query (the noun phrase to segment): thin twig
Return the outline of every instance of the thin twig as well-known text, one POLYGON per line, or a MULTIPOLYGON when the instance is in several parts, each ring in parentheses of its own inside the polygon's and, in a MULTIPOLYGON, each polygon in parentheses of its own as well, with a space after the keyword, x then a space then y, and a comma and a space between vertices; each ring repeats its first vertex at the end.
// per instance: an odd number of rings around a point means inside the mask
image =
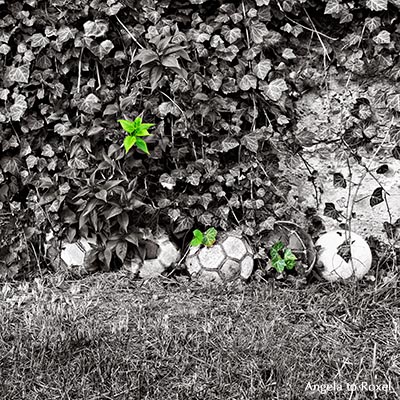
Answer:
POLYGON ((98 82, 98 87, 95 89, 97 90, 101 89, 101 80, 99 70, 98 63, 96 59, 96 71, 98 82))
POLYGON ((144 49, 144 48, 137 40, 133 35, 123 23, 116 14, 115 16, 117 20, 128 34, 131 38, 138 46, 139 48, 144 49))
POLYGON ((321 37, 320 33, 316 28, 314 23, 308 13, 306 9, 303 7, 304 12, 306 13, 307 17, 311 24, 314 29, 314 31, 316 34, 319 40, 324 51, 324 66, 326 69, 326 62, 325 57, 327 57, 330 62, 331 60, 328 51, 321 37))
POLYGON ((353 197, 351 206, 350 211, 350 216, 353 214, 354 206, 358 193, 362 183, 370 169, 371 166, 380 150, 387 139, 390 133, 391 126, 393 125, 394 117, 392 117, 392 119, 390 123, 386 133, 385 136, 381 142, 379 146, 373 155, 370 162, 365 171, 361 177, 359 182, 356 188, 355 193, 353 197))
POLYGON ((80 93, 81 77, 82 61, 82 57, 84 49, 82 46, 78 63, 78 76, 77 89, 77 93, 80 93))
POLYGON ((186 116, 184 112, 180 106, 168 95, 164 92, 160 90, 161 95, 162 94, 170 100, 178 109, 181 113, 184 118, 185 122, 186 122, 186 116))
MULTIPOLYGON (((246 36, 247 48, 250 49, 250 39, 248 27, 246 24, 245 28, 246 36)), ((244 20, 246 20, 246 13, 244 1, 242 0, 242 11, 244 20)))
POLYGON ((224 196, 227 202, 228 206, 230 209, 236 221, 238 226, 240 226, 240 223, 230 203, 229 202, 228 198, 227 198, 225 194, 224 196))
POLYGON ((127 74, 125 82, 125 87, 127 87, 129 78, 130 77, 130 73, 132 66, 133 62, 134 62, 133 60, 136 53, 136 48, 132 51, 131 58, 127 74))
MULTIPOLYGON (((279 1, 277 1, 278 7, 279 7, 281 12, 283 13, 285 18, 291 22, 299 26, 308 31, 315 33, 317 33, 315 29, 316 28, 312 29, 294 20, 287 16, 281 5, 279 1)), ((337 41, 335 40, 339 40, 338 38, 334 38, 327 35, 321 32, 319 32, 319 35, 324 37, 330 40, 337 41)))

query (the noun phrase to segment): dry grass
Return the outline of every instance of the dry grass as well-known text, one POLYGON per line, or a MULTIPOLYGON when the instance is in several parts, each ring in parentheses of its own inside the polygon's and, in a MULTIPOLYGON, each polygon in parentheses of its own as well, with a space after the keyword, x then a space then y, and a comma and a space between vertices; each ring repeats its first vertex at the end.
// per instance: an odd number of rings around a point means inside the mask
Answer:
POLYGON ((266 283, 252 283, 243 287, 216 289, 201 288, 189 283, 153 282, 139 283, 120 273, 91 276, 78 281, 65 281, 58 277, 35 281, 28 284, 5 284, 0 292, 0 396, 1 400, 16 399, 119 399, 391 399, 400 399, 400 301, 398 297, 399 281, 395 278, 379 285, 350 283, 345 285, 313 284, 304 289, 274 288, 266 283), (366 391, 361 388, 349 392, 346 383, 359 385, 363 382, 376 385, 374 390, 366 391), (336 384, 336 389, 322 395, 323 387, 309 385, 336 384), (382 384, 390 384, 389 391, 383 391, 382 384))

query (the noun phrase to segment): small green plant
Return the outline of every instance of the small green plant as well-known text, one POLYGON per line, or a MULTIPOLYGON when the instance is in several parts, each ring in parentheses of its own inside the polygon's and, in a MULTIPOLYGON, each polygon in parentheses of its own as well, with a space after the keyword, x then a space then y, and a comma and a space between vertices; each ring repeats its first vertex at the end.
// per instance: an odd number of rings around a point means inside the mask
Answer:
POLYGON ((124 130, 124 131, 128 133, 124 140, 124 146, 126 153, 134 146, 143 151, 144 153, 149 154, 147 143, 140 137, 151 136, 148 132, 149 128, 156 124, 150 123, 142 123, 142 118, 138 116, 134 121, 126 120, 118 120, 124 130))
POLYGON ((284 246, 282 242, 276 242, 272 247, 270 251, 271 261, 272 265, 278 273, 282 273, 285 269, 290 270, 294 268, 297 259, 290 249, 284 249, 284 246))
POLYGON ((212 227, 208 229, 204 233, 197 229, 193 231, 193 238, 190 243, 191 246, 196 247, 194 246, 204 245, 208 247, 210 247, 215 243, 217 234, 217 230, 213 227, 212 227))

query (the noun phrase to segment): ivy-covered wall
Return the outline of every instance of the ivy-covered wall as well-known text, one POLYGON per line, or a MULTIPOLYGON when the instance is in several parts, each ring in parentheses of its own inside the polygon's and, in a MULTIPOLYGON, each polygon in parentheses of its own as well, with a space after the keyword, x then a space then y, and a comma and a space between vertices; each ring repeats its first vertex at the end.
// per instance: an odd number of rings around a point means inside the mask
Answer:
MULTIPOLYGON (((175 2, 168 0, 117 1, 113 0, 0 1, 0 66, 3 78, 0 93, 1 152, 0 161, 0 216, 1 222, 0 275, 9 277, 51 264, 44 251, 46 233, 53 236, 54 247, 63 238, 89 237, 99 245, 92 258, 94 268, 108 269, 124 260, 150 231, 163 227, 183 246, 190 238, 192 229, 213 226, 221 230, 238 226, 256 242, 276 219, 292 219, 293 215, 312 216, 317 210, 289 195, 293 185, 288 159, 302 156, 308 133, 298 129, 299 116, 296 104, 307 92, 326 90, 329 72, 333 66, 340 76, 350 82, 368 82, 371 78, 383 77, 392 84, 384 95, 385 109, 392 117, 386 144, 390 144, 393 156, 399 158, 398 133, 400 105, 400 92, 396 89, 399 78, 399 9, 397 1, 377 0, 358 1, 266 0, 225 2, 198 0, 175 2), (136 150, 125 154, 122 144, 124 135, 116 119, 133 119, 138 116, 157 125, 148 141, 150 157, 136 150)), ((376 108, 370 103, 356 109, 359 114, 346 119, 344 128, 337 136, 340 145, 351 149, 349 156, 356 160, 359 147, 372 154, 381 143, 363 132, 374 124, 376 108), (354 130, 361 139, 356 146, 351 145, 354 130)))

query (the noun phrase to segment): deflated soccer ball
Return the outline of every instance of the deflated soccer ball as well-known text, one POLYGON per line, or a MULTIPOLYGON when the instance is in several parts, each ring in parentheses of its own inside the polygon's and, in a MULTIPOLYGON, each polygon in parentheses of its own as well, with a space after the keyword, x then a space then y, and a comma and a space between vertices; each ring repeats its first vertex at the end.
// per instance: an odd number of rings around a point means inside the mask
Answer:
POLYGON ((233 281, 239 279, 247 280, 250 276, 253 270, 254 262, 252 249, 245 239, 232 232, 221 235, 221 238, 217 238, 217 242, 212 247, 192 247, 189 252, 186 258, 185 263, 187 269, 192 278, 197 280, 202 283, 214 283, 221 284, 233 281))
POLYGON ((165 234, 153 240, 147 240, 144 244, 146 251, 146 257, 143 261, 138 257, 131 259, 125 261, 125 269, 137 276, 144 279, 154 278, 159 276, 180 259, 180 252, 175 245, 165 234))
POLYGON ((347 279, 353 276, 359 279, 366 275, 371 267, 372 261, 372 256, 370 248, 368 244, 362 237, 355 233, 343 230, 336 230, 324 234, 317 240, 316 245, 318 252, 318 256, 317 269, 322 277, 329 281, 336 281, 340 279, 347 279))

